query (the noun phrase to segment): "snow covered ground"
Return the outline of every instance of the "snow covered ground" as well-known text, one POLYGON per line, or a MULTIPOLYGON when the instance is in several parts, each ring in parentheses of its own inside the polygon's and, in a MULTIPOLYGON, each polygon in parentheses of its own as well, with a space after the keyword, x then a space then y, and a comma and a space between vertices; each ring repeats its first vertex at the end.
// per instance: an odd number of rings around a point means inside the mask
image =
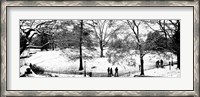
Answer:
MULTIPOLYGON (((68 48, 63 50, 45 51, 35 51, 33 50, 29 52, 34 53, 28 58, 20 59, 20 72, 25 70, 23 65, 21 65, 25 63, 28 64, 34 64, 44 69, 46 74, 51 74, 51 76, 58 77, 83 77, 83 74, 79 73, 83 71, 78 71, 79 67, 79 50, 77 49, 70 49, 68 48)), ((110 62, 109 63, 109 58, 106 54, 107 52, 107 48, 104 52, 105 57, 101 58, 100 57, 99 48, 96 49, 98 50, 88 50, 85 48, 83 48, 83 67, 86 66, 86 71, 88 72, 92 72, 94 76, 101 76, 106 77, 107 73, 107 67, 111 67, 114 71, 115 67, 118 67, 120 76, 133 77, 131 76, 139 75, 139 66, 140 62, 139 59, 139 55, 133 53, 134 51, 127 53, 125 57, 117 59, 117 60, 112 57, 111 55, 111 62, 110 62), (116 61, 114 64, 112 61, 116 61)), ((169 61, 171 61, 170 56, 172 54, 168 54, 168 56, 164 55, 166 54, 149 53, 144 56, 144 63, 145 75, 153 76, 172 77, 179 77, 180 75, 180 70, 176 70, 174 66, 169 71, 166 66, 165 69, 158 68, 160 69, 154 69, 155 67, 155 62, 158 60, 162 59, 164 62, 164 64, 168 64, 169 61)), ((174 59, 172 60, 177 60, 173 54, 174 59)))
MULTIPOLYGON (((163 68, 156 68, 148 70, 147 69, 144 73, 146 74, 143 76, 150 77, 181 77, 181 72, 178 68, 177 70, 177 66, 175 65, 173 66, 169 67, 171 66, 166 66, 163 68)), ((139 73, 141 72, 136 72, 138 73, 133 73, 129 76, 131 77, 135 77, 141 74, 139 73)))

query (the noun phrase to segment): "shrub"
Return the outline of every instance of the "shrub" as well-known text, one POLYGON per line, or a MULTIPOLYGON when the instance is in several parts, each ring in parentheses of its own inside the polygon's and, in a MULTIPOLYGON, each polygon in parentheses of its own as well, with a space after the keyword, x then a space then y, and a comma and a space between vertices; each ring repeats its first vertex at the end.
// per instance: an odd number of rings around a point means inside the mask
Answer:
POLYGON ((30 64, 30 67, 35 74, 43 74, 45 70, 41 67, 37 66, 34 64, 30 64))

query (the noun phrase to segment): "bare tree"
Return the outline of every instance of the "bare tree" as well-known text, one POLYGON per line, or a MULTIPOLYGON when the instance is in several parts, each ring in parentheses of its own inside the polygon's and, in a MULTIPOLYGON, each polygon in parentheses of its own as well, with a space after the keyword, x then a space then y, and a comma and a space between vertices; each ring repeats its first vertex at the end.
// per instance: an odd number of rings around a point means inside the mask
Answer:
POLYGON ((175 54, 176 56, 177 54, 177 68, 181 69, 180 68, 180 20, 156 20, 152 21, 144 21, 145 23, 152 31, 161 33, 162 35, 162 32, 165 37, 165 46, 163 45, 159 47, 166 51, 169 51, 175 54), (153 28, 152 25, 149 24, 153 24, 154 27, 155 25, 160 26, 157 29, 153 28))
POLYGON ((168 37, 171 41, 172 43, 169 45, 172 47, 167 48, 167 49, 177 55, 177 68, 181 69, 180 68, 180 20, 164 20, 162 21, 160 20, 156 23, 158 23, 160 27, 162 32, 164 32, 166 37, 168 37), (166 25, 166 29, 165 27, 166 25))
POLYGON ((141 23, 141 21, 131 20, 127 20, 127 22, 126 20, 127 24, 131 29, 136 39, 136 42, 139 50, 140 60, 141 70, 141 74, 139 75, 144 75, 144 62, 143 58, 146 53, 144 50, 144 46, 143 43, 144 43, 141 38, 140 35, 141 37, 141 33, 139 29, 141 27, 139 27, 141 23))
POLYGON ((117 25, 115 20, 92 20, 91 23, 86 23, 88 24, 93 28, 94 32, 94 34, 99 43, 100 49, 101 50, 100 57, 104 57, 103 52, 104 48, 108 43, 109 39, 110 41, 110 36, 117 33, 114 33, 118 31, 124 26, 122 25, 117 25))
POLYGON ((23 52, 31 42, 32 39, 35 34, 36 34, 38 33, 34 32, 36 30, 32 28, 32 26, 35 21, 25 20, 20 20, 20 56, 23 52))
MULTIPOLYGON (((22 54, 24 50, 26 50, 27 47, 32 48, 37 48, 37 46, 30 46, 31 42, 32 44, 32 39, 36 34, 41 35, 41 33, 48 34, 50 33, 46 33, 44 29, 42 29, 43 26, 47 28, 51 28, 50 27, 46 27, 53 22, 54 24, 55 22, 55 20, 45 21, 43 22, 39 21, 41 22, 37 22, 34 20, 20 20, 20 55, 22 54)), ((44 47, 46 44, 50 44, 48 43, 50 42, 46 43, 42 46, 40 46, 40 48, 44 47)))

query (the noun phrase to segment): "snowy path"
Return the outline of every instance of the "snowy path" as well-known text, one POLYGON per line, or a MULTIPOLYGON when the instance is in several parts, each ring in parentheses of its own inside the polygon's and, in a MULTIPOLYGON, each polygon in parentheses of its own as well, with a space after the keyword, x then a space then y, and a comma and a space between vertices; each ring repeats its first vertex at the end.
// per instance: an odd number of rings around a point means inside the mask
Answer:
MULTIPOLYGON (((173 65, 175 66, 171 66, 171 68, 168 66, 163 67, 165 68, 156 68, 144 71, 145 74, 144 77, 181 77, 181 72, 178 68, 177 70, 177 65, 173 65)), ((139 76, 140 74, 140 72, 136 72, 138 73, 133 73, 129 76, 143 77, 144 76, 139 76)))

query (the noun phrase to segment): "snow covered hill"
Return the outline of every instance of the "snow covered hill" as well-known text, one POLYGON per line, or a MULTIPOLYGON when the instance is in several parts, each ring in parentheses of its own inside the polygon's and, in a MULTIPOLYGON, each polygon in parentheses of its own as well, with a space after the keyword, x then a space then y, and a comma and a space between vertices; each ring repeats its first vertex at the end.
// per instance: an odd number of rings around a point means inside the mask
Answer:
MULTIPOLYGON (((72 49, 68 48, 63 50, 47 51, 36 51, 36 53, 30 54, 32 55, 28 58, 20 59, 22 62, 22 60, 24 61, 20 64, 22 69, 24 63, 29 64, 33 64, 42 68, 45 70, 45 73, 51 73, 52 75, 56 75, 62 77, 80 77, 83 75, 72 76, 79 73, 80 73, 79 68, 80 63, 79 60, 79 50, 77 49, 72 49)), ((86 71, 88 72, 92 72, 98 74, 106 75, 107 73, 107 68, 109 67, 113 68, 118 67, 119 71, 119 75, 124 76, 128 74, 126 73, 134 73, 139 72, 139 66, 140 64, 139 55, 132 52, 127 53, 123 58, 120 58, 116 60, 115 57, 109 57, 106 55, 107 49, 104 52, 106 56, 102 58, 100 57, 99 56, 99 50, 89 50, 85 48, 83 48, 83 66, 86 66, 86 71)), ((165 76, 165 75, 154 73, 156 74, 152 74, 149 70, 155 68, 155 62, 158 60, 162 59, 164 62, 164 64, 168 64, 169 61, 171 61, 170 56, 166 57, 166 54, 149 53, 144 56, 144 69, 149 71, 145 71, 145 74, 155 76, 153 75, 161 76, 165 76)), ((164 72, 168 73, 168 71, 161 70, 161 72, 166 73, 164 72)), ((172 60, 176 60, 176 57, 173 55, 174 59, 172 60)), ((157 73, 157 70, 153 71, 157 73)), ((179 72, 174 71, 174 72, 179 73, 179 72)), ((173 54, 168 54, 168 55, 172 55, 173 54)))

